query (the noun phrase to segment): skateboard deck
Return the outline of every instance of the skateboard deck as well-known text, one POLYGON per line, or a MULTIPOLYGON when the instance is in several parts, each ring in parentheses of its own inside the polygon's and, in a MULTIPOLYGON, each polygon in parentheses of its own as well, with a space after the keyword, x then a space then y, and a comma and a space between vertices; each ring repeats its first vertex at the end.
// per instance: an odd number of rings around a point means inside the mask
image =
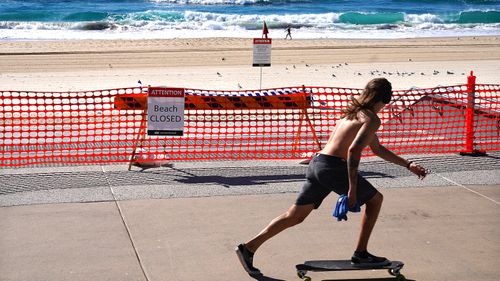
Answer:
POLYGON ((329 271, 338 271, 361 270, 370 270, 387 269, 390 274, 396 277, 398 281, 406 280, 404 276, 400 272, 400 271, 404 265, 404 263, 400 261, 391 261, 389 264, 385 265, 352 264, 350 260, 310 260, 312 261, 307 261, 302 264, 296 264, 297 275, 304 281, 309 281, 312 279, 306 275, 308 271, 316 272, 329 271))

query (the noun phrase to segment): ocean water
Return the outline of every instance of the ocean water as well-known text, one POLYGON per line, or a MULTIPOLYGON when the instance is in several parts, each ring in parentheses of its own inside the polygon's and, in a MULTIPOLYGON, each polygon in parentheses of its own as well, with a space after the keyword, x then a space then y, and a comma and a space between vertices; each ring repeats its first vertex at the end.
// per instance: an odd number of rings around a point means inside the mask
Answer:
POLYGON ((422 37, 500 35, 500 0, 367 0, 361 1, 339 0, 88 0, 84 1, 64 0, 0 0, 0 40, 45 39, 134 39, 208 37, 259 37, 262 32, 263 21, 266 21, 272 38, 284 38, 286 26, 291 26, 293 38, 405 38, 422 37))

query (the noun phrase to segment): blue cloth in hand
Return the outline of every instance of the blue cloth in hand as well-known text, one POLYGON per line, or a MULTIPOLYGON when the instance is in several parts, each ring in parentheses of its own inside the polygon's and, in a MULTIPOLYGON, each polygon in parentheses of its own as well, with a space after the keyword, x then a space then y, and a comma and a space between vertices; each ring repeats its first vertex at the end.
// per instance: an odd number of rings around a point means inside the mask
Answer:
POLYGON ((337 221, 347 220, 347 215, 348 211, 355 212, 360 212, 361 209, 359 203, 356 202, 356 204, 353 208, 349 208, 348 197, 347 195, 342 195, 338 198, 333 214, 333 216, 337 218, 337 221))

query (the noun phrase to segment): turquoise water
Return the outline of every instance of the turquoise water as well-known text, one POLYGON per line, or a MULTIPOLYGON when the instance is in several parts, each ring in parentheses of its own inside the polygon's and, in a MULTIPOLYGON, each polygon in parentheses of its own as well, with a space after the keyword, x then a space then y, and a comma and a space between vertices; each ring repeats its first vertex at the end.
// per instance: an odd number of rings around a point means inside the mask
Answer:
POLYGON ((233 37, 254 37, 260 34, 263 22, 266 21, 272 37, 282 37, 284 28, 290 25, 296 38, 383 38, 470 35, 500 35, 500 1, 484 0, 424 0, 420 1, 390 0, 356 1, 328 0, 151 0, 90 0, 86 1, 18 0, 5 0, 0 3, 0 39, 121 38, 125 39, 146 38, 202 37, 222 36, 233 37))

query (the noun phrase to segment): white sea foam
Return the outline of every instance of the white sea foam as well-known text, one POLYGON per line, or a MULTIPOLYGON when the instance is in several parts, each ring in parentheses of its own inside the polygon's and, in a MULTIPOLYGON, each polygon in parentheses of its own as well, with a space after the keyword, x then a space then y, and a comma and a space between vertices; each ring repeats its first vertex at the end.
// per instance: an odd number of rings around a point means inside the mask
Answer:
MULTIPOLYGON (((216 26, 211 26, 207 22, 206 27, 213 28, 208 30, 194 29, 171 29, 167 30, 161 29, 152 29, 147 32, 139 30, 102 30, 98 31, 68 30, 65 31, 45 29, 39 30, 34 29, 30 30, 25 29, 21 30, 0 30, 0 40, 40 40, 63 39, 157 39, 190 38, 225 37, 246 38, 253 38, 262 36, 262 30, 245 30, 235 27, 223 30, 216 26)), ((420 28, 417 33, 412 27, 403 27, 397 30, 381 30, 343 29, 325 29, 303 28, 297 30, 293 30, 293 39, 299 39, 330 38, 363 39, 384 39, 429 37, 470 36, 482 36, 486 35, 495 36, 500 36, 500 27, 492 29, 484 28, 454 29, 452 25, 438 28, 434 27, 424 28, 420 28)), ((283 38, 285 33, 281 30, 270 30, 270 38, 283 38)))
POLYGON ((444 23, 443 19, 436 15, 427 13, 428 14, 411 14, 405 15, 405 21, 411 23, 418 23, 416 24, 423 23, 430 23, 428 24, 437 23, 444 23))
POLYGON ((443 23, 443 19, 431 14, 424 14, 420 15, 412 14, 405 15, 405 23, 360 25, 341 23, 339 13, 269 15, 243 15, 187 11, 183 13, 179 12, 174 13, 170 12, 147 11, 139 13, 132 13, 120 18, 110 16, 105 21, 97 22, 14 22, 6 21, 0 22, 0 39, 8 40, 23 39, 137 39, 160 38, 193 37, 250 37, 260 36, 264 20, 266 21, 271 35, 279 38, 284 36, 284 28, 291 24, 294 38, 393 38, 476 35, 500 35, 500 23, 482 24, 457 24, 443 23))

